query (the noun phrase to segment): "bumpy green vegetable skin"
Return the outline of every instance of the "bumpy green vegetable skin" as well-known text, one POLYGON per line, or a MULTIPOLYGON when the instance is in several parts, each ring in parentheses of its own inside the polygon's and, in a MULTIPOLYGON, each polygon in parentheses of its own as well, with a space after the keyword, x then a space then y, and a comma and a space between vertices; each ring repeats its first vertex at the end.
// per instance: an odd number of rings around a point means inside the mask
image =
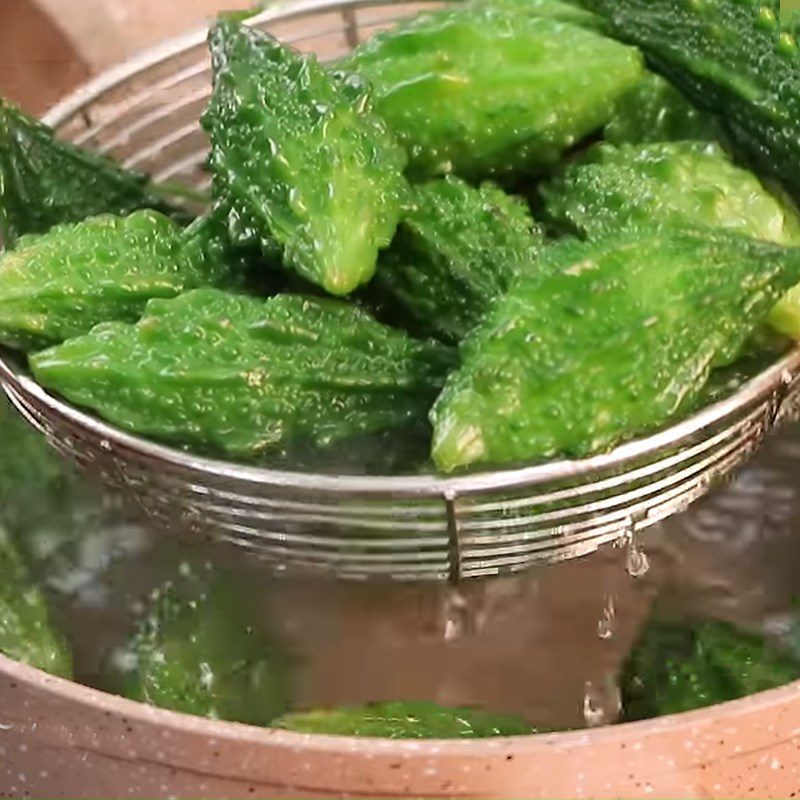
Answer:
POLYGON ((51 626, 44 597, 32 581, 24 564, 4 529, 0 528, 0 652, 13 659, 40 669, 54 675, 68 678, 72 675, 71 657, 64 643, 51 626))
POLYGON ((440 345, 420 342, 379 323, 360 309, 335 301, 282 294, 267 301, 202 288, 171 301, 151 301, 142 320, 135 326, 113 323, 96 327, 91 334, 31 357, 31 365, 37 380, 77 403, 94 409, 110 421, 134 432, 238 456, 254 456, 267 450, 279 456, 295 441, 320 447, 353 435, 399 427, 424 417, 453 361, 450 350, 440 345))
POLYGON ((616 99, 639 81, 642 73, 639 53, 585 28, 551 16, 529 13, 522 3, 501 3, 496 8, 488 4, 443 10, 419 16, 368 39, 344 64, 369 78, 376 92, 376 107, 408 148, 413 172, 418 176, 431 176, 453 171, 465 177, 507 176, 539 170, 556 162, 562 152, 606 123, 616 99))
POLYGON ((535 732, 521 717, 493 714, 470 709, 450 708, 427 702, 387 702, 369 704, 363 707, 328 709, 285 715, 274 722, 272 726, 303 733, 350 736, 380 737, 392 739, 439 739, 480 738, 529 734, 535 732))
POLYGON ((506 291, 513 276, 530 269, 542 244, 541 232, 534 224, 525 203, 489 184, 476 189, 457 178, 450 176, 416 187, 415 206, 404 218, 394 242, 381 258, 377 275, 367 290, 368 299, 376 304, 387 320, 436 337, 446 342, 457 343, 480 321, 495 298, 506 291))
POLYGON ((618 100, 611 118, 604 130, 604 139, 613 144, 656 142, 688 140, 725 142, 726 136, 720 123, 711 113, 696 108, 670 83, 658 74, 648 72, 642 81, 618 100))
POLYGON ((269 253, 277 244, 283 249, 285 262, 302 276, 336 295, 347 295, 374 275, 378 251, 390 243, 409 191, 402 173, 407 159, 381 119, 372 112, 370 94, 356 75, 332 76, 311 56, 301 56, 265 34, 229 19, 216 24, 210 39, 214 68, 214 94, 202 121, 212 140, 211 166, 214 176, 214 195, 232 214, 230 230, 239 230, 243 239, 257 237, 269 253))
POLYGON ((545 249, 533 276, 519 280, 461 347, 462 367, 451 376, 431 415, 434 426, 433 457, 440 469, 447 471, 479 462, 518 462, 564 455, 581 456, 610 447, 624 438, 660 425, 698 393, 706 381, 711 366, 723 353, 738 349, 775 300, 800 276, 800 249, 788 249, 716 229, 671 229, 666 226, 652 230, 629 229, 592 242, 564 241, 545 249))
POLYGON ((265 725, 287 709, 289 690, 287 659, 268 638, 254 627, 253 610, 246 608, 233 577, 215 570, 215 576, 204 572, 200 575, 189 572, 153 593, 149 613, 130 647, 137 666, 128 677, 127 693, 131 698, 157 706, 200 716, 259 725, 265 725))
POLYGON ((594 236, 630 223, 647 226, 671 220, 729 228, 754 237, 778 243, 800 242, 800 218, 795 210, 783 205, 765 189, 753 174, 734 165, 720 147, 712 143, 683 141, 676 142, 624 145, 618 148, 608 144, 600 144, 592 149, 585 160, 572 164, 558 177, 542 188, 548 214, 562 229, 584 236, 594 236))
POLYGON ((652 67, 666 76, 696 105, 717 115, 723 122, 732 142, 764 172, 774 176, 800 200, 800 56, 797 42, 789 32, 780 32, 776 3, 753 0, 703 0, 699 2, 677 2, 673 0, 577 0, 579 5, 604 16, 611 32, 622 41, 640 46, 652 67))
POLYGON ((621 678, 623 720, 630 721, 691 710, 730 700, 780 686, 800 677, 800 661, 758 636, 738 630, 727 623, 716 621, 677 621, 653 618, 648 623, 625 664, 621 678))
POLYGON ((14 246, 19 237, 27 234, 44 233, 56 225, 72 223, 105 213, 124 215, 141 208, 152 208, 166 212, 171 211, 168 205, 150 194, 145 176, 125 170, 109 159, 54 138, 53 130, 0 99, 0 235, 8 247, 14 246))
POLYGON ((97 323, 114 320, 137 320, 149 299, 174 297, 184 290, 224 280, 228 273, 227 266, 210 258, 199 248, 188 245, 183 231, 167 218, 155 211, 139 211, 126 218, 104 215, 73 225, 59 226, 39 237, 23 237, 15 250, 0 255, 0 343, 26 350, 39 349, 88 332, 97 323))
MULTIPOLYGON (((768 192, 753 174, 734 165, 717 144, 697 142, 671 142, 615 147, 606 143, 593 148, 586 160, 569 166, 561 176, 542 188, 548 214, 560 228, 586 236, 594 236, 625 224, 651 225, 671 219, 732 229, 759 239, 787 244, 800 244, 800 217, 790 201, 783 202, 768 192)), ((800 287, 794 287, 776 305, 766 321, 778 332, 793 339, 800 339, 800 287)))

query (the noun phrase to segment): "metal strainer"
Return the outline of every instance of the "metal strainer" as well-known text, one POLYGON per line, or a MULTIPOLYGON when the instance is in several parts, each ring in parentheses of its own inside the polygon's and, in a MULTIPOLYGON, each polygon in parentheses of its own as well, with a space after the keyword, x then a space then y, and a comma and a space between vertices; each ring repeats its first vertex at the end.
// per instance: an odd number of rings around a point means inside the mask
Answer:
MULTIPOLYGON (((793 351, 730 397, 661 432, 593 458, 446 478, 436 476, 386 477, 316 474, 249 467, 201 458, 128 435, 51 396, 29 378, 12 358, 0 352, 0 381, 13 404, 58 450, 99 475, 110 487, 123 490, 162 525, 235 542, 282 569, 297 567, 325 570, 343 578, 389 577, 402 580, 455 580, 513 572, 586 554, 609 542, 622 539, 686 507, 746 458, 774 425, 800 407, 800 350, 793 351)), ((150 173, 157 182, 174 181, 205 190, 209 180, 203 168, 208 145, 198 123, 210 93, 211 77, 204 30, 170 42, 104 75, 61 103, 45 119, 66 138, 113 155, 126 165, 150 173)), ((323 60, 338 57, 379 28, 436 4, 319 0, 269 10, 252 22, 304 51, 315 51, 323 60)))

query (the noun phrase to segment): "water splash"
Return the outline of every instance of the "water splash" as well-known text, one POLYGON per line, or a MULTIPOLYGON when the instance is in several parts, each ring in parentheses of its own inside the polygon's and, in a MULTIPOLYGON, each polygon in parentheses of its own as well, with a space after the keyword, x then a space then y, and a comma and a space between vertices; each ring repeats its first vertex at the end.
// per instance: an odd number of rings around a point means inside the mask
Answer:
POLYGON ((616 617, 616 598, 614 594, 606 595, 602 617, 597 624, 597 635, 602 640, 608 640, 612 638, 614 634, 614 625, 616 617))

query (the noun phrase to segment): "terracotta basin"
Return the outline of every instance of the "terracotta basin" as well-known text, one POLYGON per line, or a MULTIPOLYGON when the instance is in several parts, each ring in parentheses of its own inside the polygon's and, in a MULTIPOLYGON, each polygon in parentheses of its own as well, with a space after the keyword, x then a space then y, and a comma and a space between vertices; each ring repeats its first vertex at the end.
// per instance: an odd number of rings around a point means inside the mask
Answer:
POLYGON ((709 709, 642 722, 577 732, 468 742, 408 742, 301 735, 201 719, 152 708, 59 679, 0 657, 0 796, 94 798, 122 797, 161 798, 335 797, 340 796, 398 797, 609 798, 786 798, 800 796, 800 682, 709 709))

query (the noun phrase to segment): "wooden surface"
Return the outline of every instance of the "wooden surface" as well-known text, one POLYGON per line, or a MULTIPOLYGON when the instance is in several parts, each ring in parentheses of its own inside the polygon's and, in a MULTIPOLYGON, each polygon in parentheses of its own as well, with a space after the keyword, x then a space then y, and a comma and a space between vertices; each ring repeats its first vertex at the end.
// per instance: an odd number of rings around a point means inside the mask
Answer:
MULTIPOLYGON (((89 69, 65 36, 40 9, 36 8, 30 0, 0 0, 0 94, 18 103, 31 113, 40 114, 89 75, 89 69)), ((84 0, 71 0, 78 5, 84 0)))
MULTIPOLYGON (((86 62, 96 71, 121 61, 163 39, 200 27, 221 10, 247 8, 256 4, 251 0, 34 0, 55 21, 86 62)), ((17 2, 17 0, 0 0, 0 5, 4 2, 17 2)))

